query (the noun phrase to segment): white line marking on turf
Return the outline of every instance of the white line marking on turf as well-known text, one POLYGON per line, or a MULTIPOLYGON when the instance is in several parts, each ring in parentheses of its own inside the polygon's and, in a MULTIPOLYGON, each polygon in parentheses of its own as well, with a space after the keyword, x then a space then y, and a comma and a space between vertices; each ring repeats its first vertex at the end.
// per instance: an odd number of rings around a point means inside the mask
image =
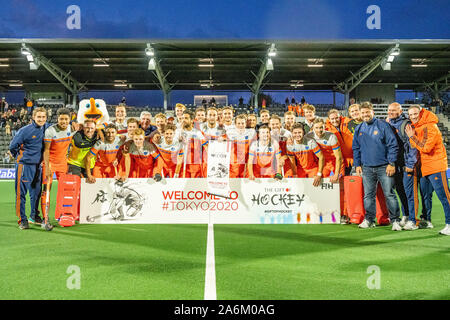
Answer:
POLYGON ((217 300, 216 287, 215 263, 214 242, 214 225, 211 223, 208 224, 207 241, 207 249, 206 262, 205 281, 204 300, 217 300))

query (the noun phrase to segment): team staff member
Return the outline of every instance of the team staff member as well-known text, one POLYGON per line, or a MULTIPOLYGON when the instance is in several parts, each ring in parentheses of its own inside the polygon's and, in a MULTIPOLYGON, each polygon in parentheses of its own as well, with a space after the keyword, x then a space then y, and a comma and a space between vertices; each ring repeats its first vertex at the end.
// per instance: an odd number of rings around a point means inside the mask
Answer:
POLYGON ((42 172, 41 167, 43 148, 43 142, 45 131, 48 127, 47 120, 47 114, 44 108, 38 107, 33 110, 32 117, 32 123, 18 130, 11 142, 9 148, 10 153, 16 160, 15 168, 16 170, 15 187, 16 195, 16 214, 19 219, 18 223, 20 229, 29 229, 28 221, 32 223, 41 224, 43 219, 39 216, 39 201, 41 194, 42 172), (29 191, 30 197, 30 201, 31 211, 29 220, 27 218, 25 210, 26 196, 29 191))
POLYGON ((448 185, 448 181, 446 176, 447 164, 447 157, 446 150, 443 143, 442 135, 437 126, 438 120, 437 116, 431 112, 416 105, 410 107, 408 111, 412 125, 407 125, 405 130, 410 140, 411 146, 418 149, 420 153, 422 175, 421 184, 430 184, 436 193, 443 207, 445 216, 445 228, 440 231, 440 234, 446 235, 450 235, 450 193, 448 185))
MULTIPOLYGON (((68 173, 79 176, 83 178, 87 176, 85 164, 85 156, 89 153, 91 149, 99 139, 98 134, 96 130, 96 125, 94 120, 88 119, 84 121, 82 130, 77 132, 73 137, 70 146, 68 160, 68 173)), ((90 163, 89 168, 93 168, 95 162, 95 158, 92 158, 90 163)))
POLYGON ((355 129, 353 144, 354 163, 357 175, 362 175, 364 191, 364 207, 366 211, 365 220, 358 226, 365 229, 375 226, 376 206, 376 193, 378 182, 380 182, 385 197, 393 232, 402 230, 399 221, 399 207, 397 198, 394 192, 394 186, 395 162, 397 158, 399 150, 397 140, 389 124, 383 120, 375 118, 372 104, 368 102, 361 103, 361 115, 364 122, 355 129))
POLYGON ((393 128, 394 133, 397 139, 399 147, 399 151, 396 163, 396 168, 394 176, 395 184, 395 189, 400 199, 402 212, 403 216, 400 222, 400 226, 404 227, 408 221, 409 211, 409 202, 407 198, 405 187, 403 183, 405 162, 405 149, 404 142, 400 136, 400 132, 404 129, 402 129, 408 120, 404 114, 402 108, 400 104, 396 102, 389 104, 387 121, 393 128))

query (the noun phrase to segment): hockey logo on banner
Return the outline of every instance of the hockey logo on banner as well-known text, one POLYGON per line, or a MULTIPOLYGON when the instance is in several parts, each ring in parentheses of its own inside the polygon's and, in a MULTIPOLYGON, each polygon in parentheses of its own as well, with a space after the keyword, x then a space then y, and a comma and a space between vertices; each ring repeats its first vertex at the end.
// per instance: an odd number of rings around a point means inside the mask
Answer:
POLYGON ((230 193, 229 178, 230 157, 231 143, 226 141, 210 140, 208 146, 208 150, 207 183, 210 193, 216 195, 224 197, 228 197, 230 193))

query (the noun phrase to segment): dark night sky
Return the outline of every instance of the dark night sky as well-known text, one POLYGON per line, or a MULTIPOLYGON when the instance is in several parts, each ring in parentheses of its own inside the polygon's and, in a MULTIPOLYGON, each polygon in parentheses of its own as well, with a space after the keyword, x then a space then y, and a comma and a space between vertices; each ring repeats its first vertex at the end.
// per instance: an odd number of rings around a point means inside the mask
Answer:
MULTIPOLYGON (((213 2, 204 0, 138 1, 87 1, 61 1, 1 0, 2 16, 0 23, 0 38, 141 38, 164 39, 284 39, 300 40, 311 39, 450 39, 450 0, 425 1, 421 0, 376 1, 324 0, 295 1, 281 0, 272 1, 262 0, 230 0, 213 2), (81 30, 70 30, 66 28, 67 9, 72 4, 79 5, 81 12, 81 30), (381 30, 369 30, 366 26, 366 21, 370 14, 365 13, 369 5, 379 5, 381 14, 381 30)), ((122 92, 112 96, 125 95, 130 103, 133 99, 138 105, 155 104, 162 104, 162 95, 158 93, 144 93, 122 92)), ((173 93, 172 101, 187 99, 192 100, 192 93, 173 93)), ((231 99, 233 104, 242 94, 237 92, 231 99)), ((281 93, 279 100, 284 101, 284 97, 293 94, 281 93)), ((331 102, 328 96, 323 95, 324 102, 331 102)))

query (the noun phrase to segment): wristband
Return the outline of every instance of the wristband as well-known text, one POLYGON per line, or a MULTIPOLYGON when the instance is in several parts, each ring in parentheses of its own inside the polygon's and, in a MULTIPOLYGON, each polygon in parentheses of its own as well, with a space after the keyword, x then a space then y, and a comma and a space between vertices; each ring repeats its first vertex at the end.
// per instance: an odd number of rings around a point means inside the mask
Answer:
POLYGON ((179 174, 174 174, 174 178, 178 178, 179 176, 179 174))
POLYGON ((320 177, 322 176, 322 173, 320 172, 319 171, 316 175, 320 177))
POLYGON ((280 179, 280 181, 283 177, 282 174, 278 173, 276 174, 275 174, 274 178, 276 179, 280 179))

